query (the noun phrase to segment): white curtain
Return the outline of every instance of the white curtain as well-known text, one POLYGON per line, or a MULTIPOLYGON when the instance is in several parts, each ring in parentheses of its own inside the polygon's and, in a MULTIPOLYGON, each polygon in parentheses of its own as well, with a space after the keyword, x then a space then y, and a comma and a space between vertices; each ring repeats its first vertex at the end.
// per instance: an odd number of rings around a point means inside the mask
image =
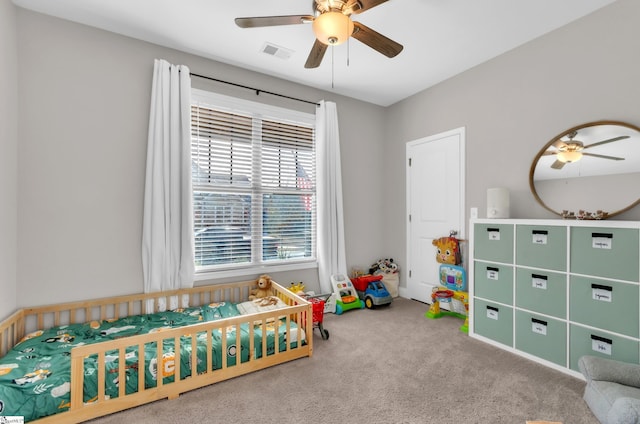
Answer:
POLYGON ((318 233, 317 247, 319 282, 321 291, 326 294, 332 291, 330 277, 338 273, 347 275, 344 235, 342 183, 337 109, 335 103, 322 100, 316 112, 317 178, 318 233))
POLYGON ((144 285, 144 293, 169 290, 193 286, 195 269, 194 254, 191 175, 190 132, 191 85, 188 67, 172 65, 166 61, 155 59, 149 125, 142 239, 142 254, 144 285))

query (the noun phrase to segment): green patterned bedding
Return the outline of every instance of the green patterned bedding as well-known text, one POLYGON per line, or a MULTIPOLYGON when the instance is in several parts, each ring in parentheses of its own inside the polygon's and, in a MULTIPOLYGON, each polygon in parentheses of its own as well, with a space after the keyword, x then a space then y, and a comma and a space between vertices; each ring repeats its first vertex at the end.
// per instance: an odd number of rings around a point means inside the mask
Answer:
MULTIPOLYGON (((222 319, 240 315, 236 304, 221 302, 202 307, 182 309, 146 315, 137 315, 116 320, 67 325, 29 334, 0 360, 0 416, 25 416, 25 422, 67 410, 70 406, 70 352, 73 347, 177 327, 222 319)), ((174 381, 174 339, 165 339, 163 343, 163 358, 158 362, 156 343, 147 343, 144 350, 145 355, 144 362, 138 360, 138 348, 127 348, 125 369, 127 394, 137 392, 138 372, 145 372, 145 388, 156 387, 159 369, 165 384, 174 381)), ((249 324, 245 323, 240 325, 241 343, 237 347, 236 326, 227 327, 227 367, 234 366, 239 355, 242 363, 248 361, 250 356, 249 324)), ((111 398, 118 397, 119 358, 116 350, 105 356, 106 369, 105 394, 111 398)), ((85 358, 84 403, 97 399, 97 356, 85 358)), ((181 339, 180 369, 181 379, 191 375, 191 337, 181 339)), ((203 331, 197 335, 197 372, 201 373, 207 370, 206 335, 203 331)), ((222 337, 220 329, 212 331, 213 346, 212 369, 222 368, 222 337)), ((267 323, 267 356, 275 351, 275 323, 267 323)), ((262 357, 262 330, 257 325, 254 334, 254 358, 262 357)), ((286 350, 286 323, 278 321, 279 351, 286 350)), ((291 331, 297 331, 295 322, 291 322, 291 331)), ((296 342, 291 342, 290 347, 295 348, 296 342)))

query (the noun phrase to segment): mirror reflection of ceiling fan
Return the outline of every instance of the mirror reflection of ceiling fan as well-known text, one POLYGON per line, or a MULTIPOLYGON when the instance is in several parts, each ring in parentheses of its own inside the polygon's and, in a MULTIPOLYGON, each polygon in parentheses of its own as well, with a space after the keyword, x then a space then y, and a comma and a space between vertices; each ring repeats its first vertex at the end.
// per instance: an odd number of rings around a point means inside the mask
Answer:
POLYGON ((316 39, 305 64, 305 68, 317 68, 321 63, 328 46, 338 45, 343 43, 352 37, 391 59, 402 51, 403 46, 360 23, 352 20, 350 16, 359 14, 383 3, 389 0, 313 0, 314 15, 298 15, 251 17, 236 18, 235 23, 242 28, 248 28, 311 23, 316 39))
POLYGON ((546 156, 551 155, 556 155, 556 160, 552 163, 551 168, 556 169, 561 169, 566 163, 570 163, 578 161, 584 156, 588 156, 617 161, 624 160, 624 158, 604 155, 587 152, 584 150, 594 147, 628 138, 630 136, 620 136, 611 138, 584 146, 582 142, 574 139, 577 135, 577 130, 567 134, 568 140, 566 141, 559 140, 553 144, 556 150, 547 151, 542 155, 546 156))

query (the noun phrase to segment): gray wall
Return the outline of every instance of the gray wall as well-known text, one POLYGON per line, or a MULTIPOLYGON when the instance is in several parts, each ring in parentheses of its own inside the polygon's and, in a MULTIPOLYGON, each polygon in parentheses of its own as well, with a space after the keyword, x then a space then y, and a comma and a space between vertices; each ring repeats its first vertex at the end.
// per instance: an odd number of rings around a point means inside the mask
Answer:
POLYGON ((17 83, 18 75, 17 71, 16 16, 16 8, 10 0, 0 1, 0 156, 0 320, 8 315, 16 308, 16 289, 17 211, 16 195, 17 185, 17 143, 18 139, 17 108, 18 100, 17 83))
MULTIPOLYGON (((375 170, 382 164, 384 133, 384 108, 302 86, 85 26, 19 9, 17 35, 19 55, 20 86, 18 174, 19 241, 17 269, 18 281, 17 301, 20 306, 142 292, 141 245, 141 227, 150 93, 154 58, 163 58, 172 63, 188 65, 192 72, 313 101, 325 99, 337 102, 344 169, 347 260, 350 264, 369 264, 382 254, 381 233, 371 230, 383 222, 381 209, 362 209, 383 184, 383 174, 364 170, 363 163, 375 170)), ((282 105, 285 101, 193 78, 193 86, 282 105)), ((303 280, 309 289, 318 290, 317 271, 313 270, 272 274, 282 284, 303 280)), ((300 107, 300 103, 288 102, 290 107, 300 107)))
MULTIPOLYGON (((0 253, 8 265, 0 270, 0 290, 9 293, 8 301, 1 295, 0 306, 31 305, 142 291, 140 247, 146 140, 151 79, 154 57, 186 65, 194 72, 310 100, 328 99, 338 104, 343 165, 347 264, 366 268, 376 258, 393 256, 401 267, 401 286, 405 285, 405 145, 410 141, 459 127, 467 127, 466 208, 478 207, 484 217, 486 188, 506 185, 511 191, 512 216, 522 218, 553 218, 551 214, 536 204, 527 186, 530 162, 541 147, 555 135, 577 124, 600 119, 614 119, 640 125, 638 110, 640 63, 640 28, 636 24, 640 3, 635 0, 620 0, 610 6, 388 108, 379 107, 128 38, 20 9, 15 20, 13 6, 3 5, 0 16, 0 60, 4 66, 0 84, 8 87, 9 96, 2 96, 0 107, 12 109, 1 114, 2 150, 0 192, 4 199, 17 197, 18 218, 10 201, 0 205, 0 225, 7 236, 0 241, 0 253), (18 69, 10 69, 16 55, 14 43, 18 52, 18 69), (17 268, 14 245, 17 219, 17 268), (16 144, 18 152, 17 184, 15 173, 16 144), (19 98, 18 118, 12 108, 19 98), (18 81, 20 93, 10 93, 18 81)), ((318 287, 315 270, 274 275, 279 282, 303 281, 313 289, 318 287)), ((282 101, 218 85, 209 89, 281 105, 282 101)), ((640 207, 620 216, 621 219, 640 219, 640 207)), ((203 87, 210 83, 194 80, 194 86, 203 87)))
MULTIPOLYGON (((640 27, 638 23, 640 4, 637 0, 620 0, 611 5, 396 104, 389 108, 387 116, 387 139, 384 155, 390 165, 384 180, 385 192, 390 193, 385 210, 385 220, 399 224, 386 227, 385 237, 390 251, 397 252, 400 263, 404 263, 406 256, 406 237, 403 225, 406 215, 405 176, 404 162, 406 142, 460 127, 466 127, 466 195, 467 219, 470 207, 478 207, 480 217, 486 217, 486 188, 499 186, 509 188, 511 197, 511 217, 516 218, 553 218, 557 217, 538 205, 529 191, 528 176, 531 163, 538 151, 556 135, 578 124, 605 119, 618 120, 640 125, 639 101, 640 97, 640 27)), ((615 218, 640 220, 640 206, 615 218)))

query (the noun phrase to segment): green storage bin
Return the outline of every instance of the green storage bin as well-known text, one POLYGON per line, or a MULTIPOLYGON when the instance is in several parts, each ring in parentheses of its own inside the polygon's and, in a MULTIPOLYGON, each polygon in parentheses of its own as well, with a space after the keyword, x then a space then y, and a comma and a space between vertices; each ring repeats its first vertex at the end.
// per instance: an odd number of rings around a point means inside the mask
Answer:
POLYGON ((516 327, 515 336, 515 347, 522 351, 564 367, 566 367, 567 359, 567 326, 566 322, 553 319, 517 310, 515 318, 516 327))
POLYGON ((604 331, 591 329, 572 324, 570 326, 570 369, 578 371, 578 361, 581 356, 586 355, 590 355, 632 363, 638 363, 639 359, 639 342, 616 335, 608 333, 604 331))
POLYGON ((566 308, 567 293, 566 291, 567 283, 567 278, 566 274, 547 271, 524 268, 516 268, 515 303, 516 307, 527 309, 536 312, 564 319, 567 317, 566 308))
POLYGON ((577 276, 570 276, 570 309, 569 314, 572 321, 637 338, 639 337, 639 287, 635 284, 577 276))
POLYGON ((509 263, 513 263, 513 242, 514 226, 510 224, 475 224, 474 229, 474 258, 479 259, 496 262, 509 263))
POLYGON ((566 271, 567 267, 567 227, 551 226, 516 225, 516 264, 551 270, 566 271))
POLYGON ((513 308, 477 299, 476 298, 473 309, 474 325, 474 333, 488 338, 499 343, 512 347, 513 345, 513 308))
POLYGON ((474 265, 474 296, 511 305, 513 304, 513 267, 509 266, 486 262, 476 261, 474 265))
POLYGON ((570 268, 572 273, 598 276, 608 278, 639 282, 639 229, 621 228, 587 227, 573 227, 571 231, 570 268))

